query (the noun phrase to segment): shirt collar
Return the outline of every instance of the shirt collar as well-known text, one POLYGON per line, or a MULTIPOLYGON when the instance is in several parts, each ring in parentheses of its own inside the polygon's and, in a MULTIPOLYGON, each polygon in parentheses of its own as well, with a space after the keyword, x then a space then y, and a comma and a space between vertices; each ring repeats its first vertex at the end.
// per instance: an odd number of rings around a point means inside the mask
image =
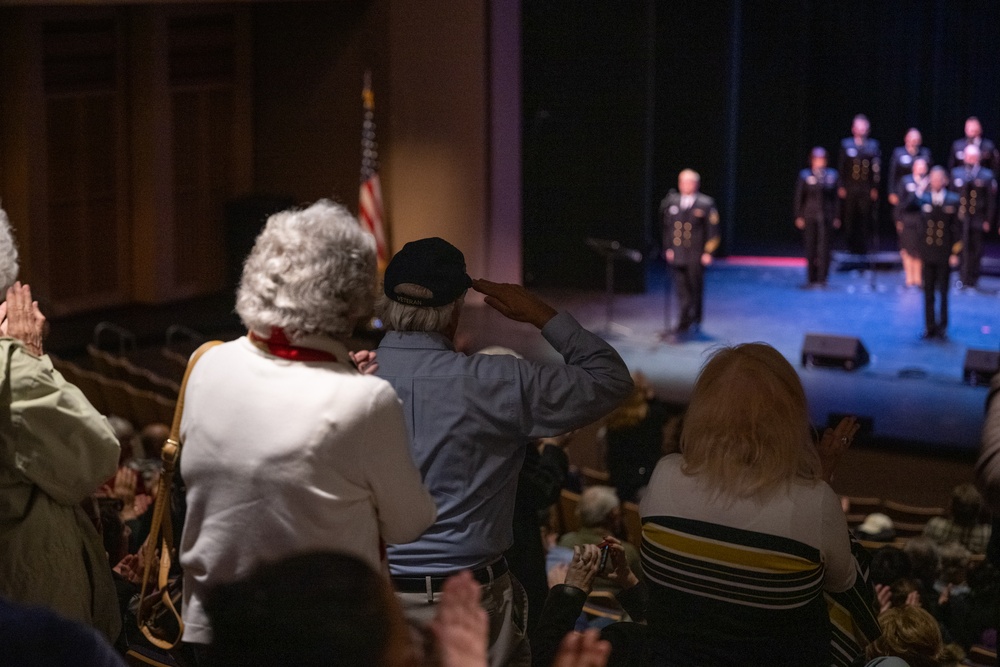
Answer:
POLYGON ((388 331, 378 347, 439 350, 455 351, 453 342, 442 334, 433 332, 388 331))

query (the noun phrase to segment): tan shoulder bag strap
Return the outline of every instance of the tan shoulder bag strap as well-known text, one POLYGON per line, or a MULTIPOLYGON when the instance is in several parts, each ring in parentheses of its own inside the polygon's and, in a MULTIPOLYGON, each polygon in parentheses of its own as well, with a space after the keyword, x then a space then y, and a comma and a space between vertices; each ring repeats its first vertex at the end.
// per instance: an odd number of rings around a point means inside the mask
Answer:
POLYGON ((180 431, 187 383, 192 370, 199 359, 205 352, 223 341, 209 341, 200 346, 192 355, 186 368, 177 399, 170 434, 163 446, 161 455, 163 467, 159 480, 149 536, 147 540, 139 607, 136 614, 138 626, 146 638, 155 646, 166 649, 174 648, 179 642, 183 634, 184 624, 168 590, 168 580, 173 556, 174 544, 171 515, 171 490, 181 448, 180 431), (148 617, 153 605, 146 603, 149 580, 153 569, 157 542, 159 542, 160 554, 157 585, 162 601, 175 617, 179 628, 178 635, 172 642, 156 636, 150 630, 148 617))

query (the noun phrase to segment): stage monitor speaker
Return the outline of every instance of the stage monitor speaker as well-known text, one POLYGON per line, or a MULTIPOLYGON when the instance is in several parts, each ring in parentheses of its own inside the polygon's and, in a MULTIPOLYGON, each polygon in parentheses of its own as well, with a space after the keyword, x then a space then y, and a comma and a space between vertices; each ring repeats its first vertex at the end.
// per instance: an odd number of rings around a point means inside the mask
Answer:
POLYGON ((970 385, 988 385, 994 375, 1000 372, 1000 351, 996 351, 976 349, 968 349, 965 358, 963 372, 963 380, 970 385))
POLYGON ((801 360, 802 366, 833 367, 850 371, 869 363, 869 354, 860 339, 853 337, 811 333, 807 333, 802 347, 801 360))

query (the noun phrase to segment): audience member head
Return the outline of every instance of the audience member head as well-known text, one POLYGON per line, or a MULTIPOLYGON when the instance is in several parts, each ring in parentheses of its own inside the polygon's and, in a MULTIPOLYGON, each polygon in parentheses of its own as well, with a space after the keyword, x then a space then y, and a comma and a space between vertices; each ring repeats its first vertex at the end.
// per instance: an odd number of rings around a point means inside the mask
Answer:
POLYGON ((647 378, 641 373, 637 372, 632 374, 634 386, 632 391, 622 404, 607 416, 605 423, 610 430, 617 430, 634 427, 643 421, 649 413, 649 401, 653 396, 653 389, 647 378))
POLYGON ((895 547, 887 546, 879 549, 872 554, 869 579, 872 584, 879 584, 889 586, 903 578, 910 578, 913 574, 913 566, 910 558, 904 551, 895 547))
POLYGON ((895 537, 895 533, 894 524, 889 516, 883 513, 876 512, 867 515, 862 523, 855 529, 860 538, 865 540, 877 542, 891 542, 895 537))
POLYGON ((940 579, 943 583, 956 585, 965 583, 971 558, 971 552, 958 542, 950 542, 941 547, 940 552, 941 558, 940 579))
POLYGON ((376 264, 374 239, 343 206, 323 199, 306 208, 288 210, 271 215, 244 264, 241 283, 237 292, 236 310, 247 329, 265 337, 272 334, 272 329, 280 329, 291 339, 305 335, 320 334, 336 338, 347 338, 359 319, 370 315, 373 301, 376 264))
POLYGON ((922 136, 919 130, 915 128, 910 128, 907 132, 904 138, 904 146, 911 152, 915 152, 922 145, 922 136))
POLYGON ((917 606, 904 606, 890 608, 878 617, 883 634, 868 646, 866 653, 869 660, 881 656, 894 656, 903 659, 912 667, 937 667, 943 650, 943 644, 941 632, 937 622, 929 612, 917 606))
POLYGON ((222 667, 261 667, 275 665, 295 665, 299 667, 339 665, 347 666, 364 665, 390 667, 411 664, 412 652, 408 632, 396 599, 385 580, 365 563, 352 556, 329 553, 312 553, 295 556, 260 566, 243 580, 218 586, 209 595, 204 605, 213 629, 213 642, 209 648, 210 664, 222 667))
POLYGON ((442 333, 449 338, 454 338, 466 292, 473 282, 467 274, 464 255, 459 249, 442 239, 433 237, 407 243, 394 256, 386 268, 382 294, 378 298, 377 313, 386 329, 393 331, 442 333))
POLYGON ((140 431, 140 441, 144 458, 149 459, 160 459, 163 445, 170 435, 170 427, 165 424, 159 423, 154 423, 146 426, 140 431))
POLYGON ((905 554, 909 557, 911 564, 911 575, 925 585, 932 585, 937 579, 941 565, 941 558, 938 545, 934 541, 924 537, 914 537, 907 541, 903 549, 905 554))
POLYGON ((19 269, 17 248, 15 244, 7 213, 0 207, 0 296, 5 295, 7 291, 16 281, 19 269))
POLYGON ((118 441, 120 446, 120 452, 119 466, 136 457, 135 446, 136 439, 134 426, 127 420, 116 415, 109 415, 107 418, 108 422, 118 441))
POLYGON ((678 186, 679 192, 683 195, 692 195, 698 192, 700 185, 700 174, 692 169, 684 169, 679 173, 678 180, 678 186))
POLYGON ((614 488, 596 484, 585 489, 581 495, 577 510, 581 525, 586 528, 602 528, 614 532, 620 521, 620 501, 614 488))
POLYGON ((952 492, 951 513, 954 523, 963 526, 969 527, 977 524, 982 510, 983 497, 972 483, 964 483, 955 487, 952 492))
POLYGON ((702 477, 709 486, 721 494, 736 497, 765 497, 796 479, 816 480, 821 471, 818 455, 811 441, 806 399, 800 380, 791 364, 771 346, 761 343, 749 343, 717 350, 704 366, 696 382, 684 420, 681 442, 685 473, 702 477))
POLYGON ((966 120, 964 129, 966 138, 971 140, 980 137, 982 133, 982 127, 978 117, 972 116, 966 120))
POLYGON ((926 158, 920 157, 914 159, 912 169, 912 171, 914 178, 922 178, 928 174, 929 164, 926 158))
POLYGON ((919 599, 919 588, 914 580, 907 578, 902 578, 897 580, 890 585, 890 603, 891 607, 899 607, 907 605, 911 602, 911 596, 916 599, 919 599))

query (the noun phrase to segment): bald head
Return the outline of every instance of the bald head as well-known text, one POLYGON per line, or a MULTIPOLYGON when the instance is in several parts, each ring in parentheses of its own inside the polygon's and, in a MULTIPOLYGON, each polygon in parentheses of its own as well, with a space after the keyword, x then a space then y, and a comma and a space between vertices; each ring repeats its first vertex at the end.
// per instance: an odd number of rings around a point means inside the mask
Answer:
POLYGON ((981 151, 979 147, 973 144, 970 144, 965 147, 963 154, 963 161, 966 166, 975 166, 979 164, 981 157, 981 151))
POLYGON ((700 184, 700 175, 692 169, 686 169, 680 172, 678 179, 678 189, 682 195, 690 195, 694 194, 698 191, 700 184))

